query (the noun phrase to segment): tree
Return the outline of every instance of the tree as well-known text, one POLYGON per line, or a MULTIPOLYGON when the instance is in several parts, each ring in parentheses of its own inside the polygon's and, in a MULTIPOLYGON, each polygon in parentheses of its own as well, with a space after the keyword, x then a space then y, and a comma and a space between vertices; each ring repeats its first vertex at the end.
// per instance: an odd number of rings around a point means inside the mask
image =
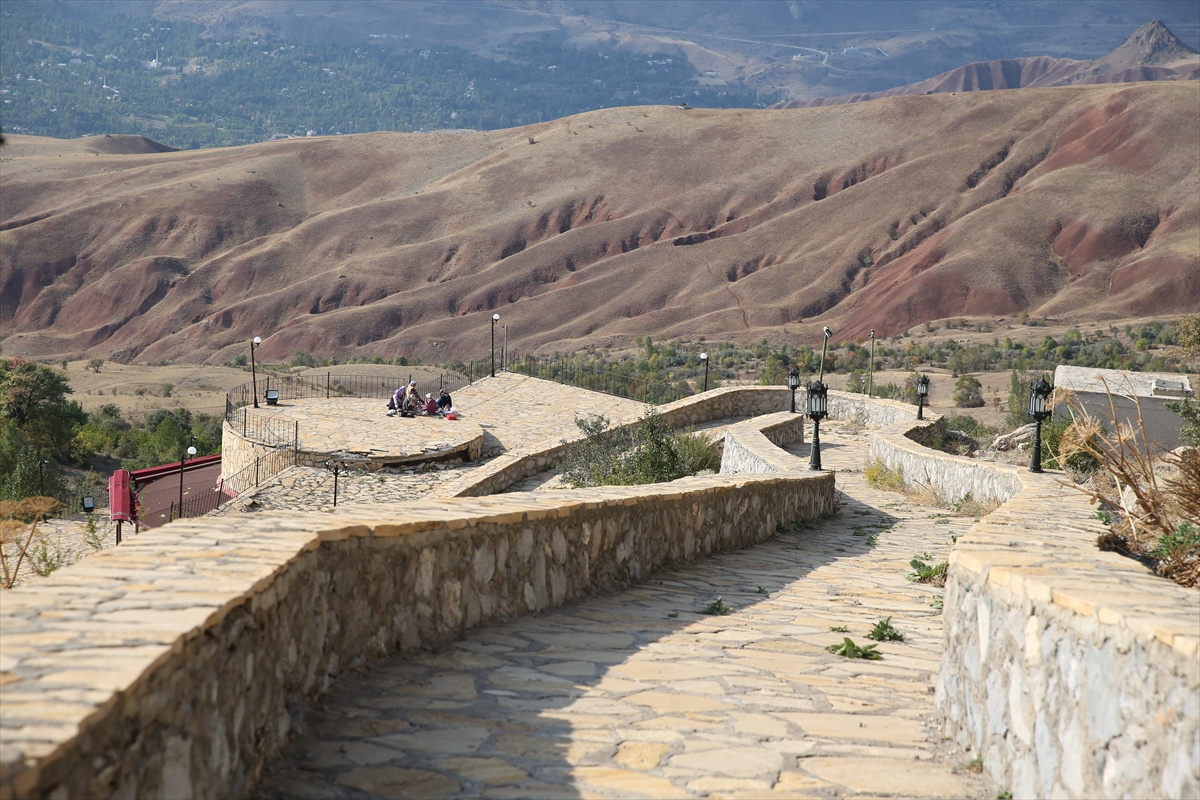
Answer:
POLYGON ((982 393, 981 383, 974 377, 968 374, 960 376, 955 384, 954 401, 957 407, 970 408, 983 407, 985 403, 982 393))
MULTIPOLYGON (((1177 345, 1171 352, 1187 362, 1200 357, 1200 316, 1193 315, 1181 319, 1176 326, 1176 337, 1177 345)), ((1185 424, 1180 427, 1181 438, 1193 446, 1200 446, 1200 401, 1186 397, 1179 400, 1165 403, 1166 407, 1183 418, 1185 424)))
POLYGON ((87 368, 98 374, 101 370, 104 363, 104 358, 94 358, 88 361, 87 368))
POLYGON ((69 445, 75 428, 86 421, 86 415, 78 404, 65 398, 72 391, 65 377, 46 366, 20 358, 0 358, 0 420, 9 420, 21 440, 34 450, 47 450, 58 458, 70 458, 69 445))

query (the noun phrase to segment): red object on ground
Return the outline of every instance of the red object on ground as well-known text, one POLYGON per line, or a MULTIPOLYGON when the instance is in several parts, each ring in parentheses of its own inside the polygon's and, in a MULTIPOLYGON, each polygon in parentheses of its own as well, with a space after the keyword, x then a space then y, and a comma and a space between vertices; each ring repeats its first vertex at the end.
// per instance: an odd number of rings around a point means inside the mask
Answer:
POLYGON ((133 507, 133 502, 130 490, 130 472, 123 469, 114 472, 109 481, 109 495, 110 521, 130 522, 134 520, 133 507))

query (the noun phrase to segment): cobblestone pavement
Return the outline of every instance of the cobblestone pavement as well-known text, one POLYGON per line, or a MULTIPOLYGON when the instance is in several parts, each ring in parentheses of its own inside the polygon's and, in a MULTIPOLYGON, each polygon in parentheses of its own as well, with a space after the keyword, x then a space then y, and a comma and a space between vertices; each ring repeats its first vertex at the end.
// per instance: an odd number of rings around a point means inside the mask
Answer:
MULTIPOLYGON (((612 595, 594 597, 558 611, 483 627, 440 652, 391 657, 343 677, 324 704, 306 715, 307 732, 267 769, 257 792, 262 798, 463 797, 516 798, 695 797, 979 797, 981 783, 967 767, 971 756, 940 748, 930 722, 933 688, 942 646, 940 613, 932 602, 942 590, 905 581, 909 559, 927 553, 939 562, 970 521, 867 486, 862 477, 867 435, 850 433, 835 423, 823 430, 823 465, 836 469, 844 504, 837 518, 783 533, 768 542, 660 573, 651 580, 612 595), (873 624, 887 617, 906 640, 879 642, 882 661, 848 660, 824 649, 848 636, 861 646, 873 624)), ((807 458, 804 444, 793 452, 807 458)))

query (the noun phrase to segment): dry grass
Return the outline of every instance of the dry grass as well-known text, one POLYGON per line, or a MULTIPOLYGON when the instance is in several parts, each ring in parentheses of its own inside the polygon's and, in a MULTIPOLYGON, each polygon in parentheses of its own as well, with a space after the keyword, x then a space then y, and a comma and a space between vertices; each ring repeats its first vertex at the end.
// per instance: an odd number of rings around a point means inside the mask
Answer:
POLYGON ((11 589, 18 579, 23 566, 29 565, 41 574, 46 574, 58 565, 58 557, 50 551, 44 539, 38 536, 38 524, 44 515, 54 513, 63 507, 63 503, 51 497, 31 497, 18 501, 0 501, 0 588, 11 589))
POLYGON ((1109 420, 1092 418, 1075 398, 1068 396, 1067 403, 1072 419, 1060 442, 1059 455, 1063 460, 1080 453, 1092 456, 1099 464, 1099 470, 1085 483, 1062 483, 1088 495, 1094 503, 1121 511, 1119 518, 1111 531, 1101 536, 1098 543, 1101 548, 1156 560, 1158 573, 1186 586, 1196 586, 1200 581, 1200 536, 1195 534, 1200 521, 1200 456, 1194 448, 1183 451, 1183 455, 1155 453, 1146 434, 1140 402, 1131 388, 1127 396, 1136 404, 1137 424, 1128 423, 1118 414, 1113 390, 1106 383, 1105 388, 1110 400, 1109 420), (1167 472, 1160 480, 1160 471, 1165 465, 1167 472))

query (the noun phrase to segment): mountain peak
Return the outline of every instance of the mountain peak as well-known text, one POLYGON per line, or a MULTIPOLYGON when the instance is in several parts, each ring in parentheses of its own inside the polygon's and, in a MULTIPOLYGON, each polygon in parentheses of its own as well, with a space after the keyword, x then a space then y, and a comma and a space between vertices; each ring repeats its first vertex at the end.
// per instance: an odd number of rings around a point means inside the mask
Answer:
POLYGON ((1155 66, 1167 64, 1192 55, 1197 52, 1176 37, 1160 19, 1156 19, 1138 28, 1115 49, 1094 63, 1115 70, 1144 66, 1155 66))

